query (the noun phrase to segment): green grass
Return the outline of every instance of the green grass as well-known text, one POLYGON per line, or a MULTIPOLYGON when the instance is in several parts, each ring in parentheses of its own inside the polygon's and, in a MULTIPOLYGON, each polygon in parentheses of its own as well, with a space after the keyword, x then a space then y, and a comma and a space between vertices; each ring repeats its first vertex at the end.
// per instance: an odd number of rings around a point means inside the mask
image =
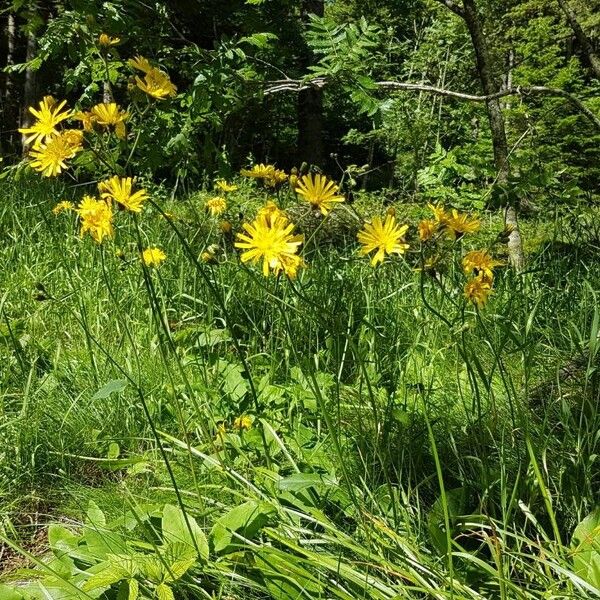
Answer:
MULTIPOLYGON (((36 526, 65 520, 79 541, 59 546, 31 557, 61 574, 43 579, 52 597, 114 597, 125 575, 100 596, 101 588, 75 593, 89 576, 76 570, 111 561, 92 539, 92 529, 109 541, 118 535, 140 566, 136 574, 143 597, 154 597, 161 580, 183 598, 592 598, 600 582, 589 566, 599 555, 571 543, 575 527, 598 506, 600 485, 598 463, 598 374, 600 262, 597 214, 587 209, 536 217, 522 222, 530 256, 525 274, 499 268, 491 301, 480 313, 464 303, 459 260, 465 249, 491 246, 503 227, 493 215, 485 215, 481 234, 444 248, 440 279, 417 270, 422 256, 412 227, 412 251, 375 269, 355 251, 356 217, 383 211, 382 198, 364 195, 350 208, 340 207, 323 226, 283 197, 307 237, 307 268, 295 282, 263 278, 256 268, 241 266, 231 241, 202 210, 203 194, 173 201, 156 192, 160 208, 176 215, 172 224, 151 207, 137 220, 120 212, 116 240, 99 246, 79 237, 74 214, 51 215, 51 207, 60 199, 82 193, 33 181, 2 183, 0 225, 5 243, 0 274, 0 436, 0 534, 6 544, 29 548, 31 514, 36 526), (145 565, 152 555, 169 572, 168 523, 160 518, 165 504, 179 505, 202 526, 210 545, 208 559, 194 547, 188 568, 174 581, 145 565), (144 271, 138 259, 138 234, 143 246, 161 246, 168 257, 161 269, 144 271), (91 499, 108 515, 105 524, 93 509, 84 528, 78 527, 91 499), (198 257, 211 244, 219 245, 217 264, 204 264, 198 257), (240 432, 232 428, 236 416, 252 415, 253 428, 240 432)), ((228 216, 237 230, 264 200, 264 195, 245 183, 231 198, 228 216)), ((396 205, 398 219, 414 225, 427 211, 417 205, 396 205)), ((35 580, 34 572, 9 572, 4 580, 35 580)), ((177 547, 183 563, 190 551, 177 547)))

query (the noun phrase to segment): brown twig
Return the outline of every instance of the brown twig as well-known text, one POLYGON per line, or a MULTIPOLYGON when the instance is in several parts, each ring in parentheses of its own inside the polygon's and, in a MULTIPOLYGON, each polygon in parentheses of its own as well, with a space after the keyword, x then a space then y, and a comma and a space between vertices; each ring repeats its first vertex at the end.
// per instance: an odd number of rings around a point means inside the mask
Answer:
MULTIPOLYGON (((454 98, 461 100, 482 103, 490 100, 511 96, 525 97, 530 96, 549 96, 565 98, 571 105, 584 115, 600 130, 600 117, 592 111, 578 98, 572 94, 561 89, 542 86, 519 86, 506 88, 494 94, 486 95, 478 95, 448 90, 428 85, 412 83, 391 81, 382 81, 374 83, 380 90, 395 91, 413 91, 424 92, 454 98)), ((321 89, 328 85, 327 78, 319 77, 311 80, 304 80, 284 79, 265 82, 264 95, 270 95, 282 92, 299 92, 303 90, 312 88, 321 89)))

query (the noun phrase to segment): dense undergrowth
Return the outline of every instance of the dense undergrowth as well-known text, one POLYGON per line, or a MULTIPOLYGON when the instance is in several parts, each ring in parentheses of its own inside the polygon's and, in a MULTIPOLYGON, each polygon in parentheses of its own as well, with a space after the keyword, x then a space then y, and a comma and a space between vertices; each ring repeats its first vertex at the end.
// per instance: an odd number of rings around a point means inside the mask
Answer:
POLYGON ((51 214, 57 202, 81 191, 26 180, 2 183, 0 226, 4 243, 0 279, 0 435, 0 534, 6 558, 18 550, 28 558, 27 570, 7 558, 0 598, 592 598, 600 586, 599 557, 592 532, 599 526, 598 411, 600 244, 597 210, 584 207, 531 217, 522 224, 529 251, 526 271, 497 268, 492 296, 480 311, 464 300, 461 258, 468 249, 490 248, 502 259, 502 224, 491 214, 482 215, 482 232, 434 247, 419 242, 415 224, 429 212, 418 204, 394 204, 397 221, 409 223, 409 251, 374 268, 356 250, 357 222, 391 207, 385 197, 365 194, 323 219, 299 208, 292 193, 280 191, 279 203, 289 208, 304 235, 307 266, 295 280, 263 277, 258 269, 240 264, 232 237, 265 201, 265 194, 246 182, 228 197, 228 213, 214 219, 204 212, 205 193, 175 200, 154 192, 155 203, 140 215, 123 215, 115 241, 97 245, 79 235, 74 213, 51 214), (142 266, 138 248, 157 244, 168 257, 158 270, 142 266), (222 219, 228 219, 234 231, 221 230, 222 219))

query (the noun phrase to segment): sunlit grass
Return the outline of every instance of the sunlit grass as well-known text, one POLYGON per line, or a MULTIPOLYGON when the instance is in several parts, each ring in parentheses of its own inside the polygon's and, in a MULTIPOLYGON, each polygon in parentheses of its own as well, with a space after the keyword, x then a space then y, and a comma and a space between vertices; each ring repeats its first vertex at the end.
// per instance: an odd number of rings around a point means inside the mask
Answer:
MULTIPOLYGON (((37 503, 56 518, 85 511, 91 498, 113 519, 128 508, 136 514, 168 502, 185 506, 207 532, 221 515, 246 501, 258 501, 267 516, 259 532, 238 531, 240 544, 255 558, 243 568, 229 553, 212 553, 208 578, 184 578, 178 585, 192 597, 205 597, 198 588, 259 597, 304 597, 380 598, 417 597, 501 598, 586 597, 593 588, 574 573, 569 546, 574 528, 598 503, 597 435, 598 427, 598 264, 588 258, 598 241, 588 227, 567 226, 557 217, 552 229, 564 233, 560 240, 545 238, 536 222, 524 223, 525 234, 540 237, 524 274, 498 268, 492 296, 480 312, 463 300, 462 241, 443 257, 443 278, 423 271, 415 225, 427 212, 420 206, 396 206, 396 221, 412 223, 407 256, 388 259, 375 270, 359 253, 351 214, 382 214, 376 198, 359 198, 356 207, 336 207, 328 229, 311 230, 310 214, 304 221, 307 265, 294 280, 263 277, 260 269, 241 265, 231 236, 222 232, 218 221, 228 218, 236 231, 264 202, 267 196, 244 183, 228 197, 228 213, 212 217, 204 208, 209 192, 178 201, 160 200, 138 218, 122 219, 115 241, 98 245, 81 236, 74 213, 51 214, 57 201, 79 197, 79 190, 6 183, 0 223, 8 241, 2 255, 0 426, 5 442, 0 452, 0 495, 6 524, 15 523, 37 503), (139 248, 160 247, 167 259, 157 268, 144 268, 139 248), (244 414, 253 422, 250 429, 235 428, 244 414), (210 263, 200 257, 212 245, 218 246, 210 263)), ((467 247, 489 247, 503 226, 484 216, 481 233, 467 247)), ((14 544, 19 530, 4 528, 14 544)), ((292 207, 292 195, 278 200, 292 207)))

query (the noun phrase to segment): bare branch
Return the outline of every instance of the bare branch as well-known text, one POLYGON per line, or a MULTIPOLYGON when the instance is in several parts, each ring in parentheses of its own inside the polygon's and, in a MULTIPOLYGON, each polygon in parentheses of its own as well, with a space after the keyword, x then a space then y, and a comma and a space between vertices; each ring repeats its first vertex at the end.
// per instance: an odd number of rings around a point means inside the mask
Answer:
MULTIPOLYGON (((538 95, 553 97, 561 97, 568 101, 575 108, 584 115, 600 130, 600 117, 588 108, 580 99, 566 91, 560 89, 541 86, 510 87, 489 95, 476 95, 448 90, 427 85, 390 81, 382 81, 375 83, 380 89, 390 91, 410 91, 425 92, 466 101, 483 103, 492 100, 510 96, 517 96, 524 97, 538 95)), ((305 89, 312 88, 322 89, 329 82, 324 78, 320 77, 309 81, 288 79, 265 82, 267 87, 263 90, 265 95, 269 95, 281 92, 298 92, 305 89)))
POLYGON ((457 4, 454 0, 438 0, 438 1, 460 17, 464 17, 464 11, 462 7, 457 4))

